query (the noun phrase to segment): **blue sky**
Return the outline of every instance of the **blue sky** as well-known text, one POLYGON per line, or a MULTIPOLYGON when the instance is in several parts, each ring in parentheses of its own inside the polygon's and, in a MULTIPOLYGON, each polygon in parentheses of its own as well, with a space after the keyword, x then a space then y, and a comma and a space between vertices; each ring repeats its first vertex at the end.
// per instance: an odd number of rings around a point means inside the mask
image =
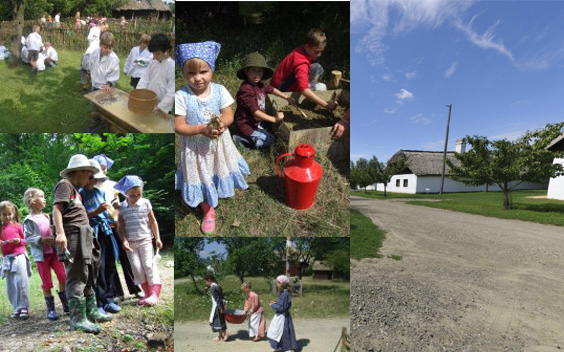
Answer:
POLYGON ((351 0, 351 56, 352 104, 351 159, 366 158, 376 155, 380 161, 386 161, 399 149, 443 151, 448 109, 446 105, 453 104, 448 149, 454 151, 456 139, 469 135, 480 135, 495 139, 515 139, 526 131, 564 120, 564 1, 463 1, 443 0, 425 1, 403 0, 351 0))

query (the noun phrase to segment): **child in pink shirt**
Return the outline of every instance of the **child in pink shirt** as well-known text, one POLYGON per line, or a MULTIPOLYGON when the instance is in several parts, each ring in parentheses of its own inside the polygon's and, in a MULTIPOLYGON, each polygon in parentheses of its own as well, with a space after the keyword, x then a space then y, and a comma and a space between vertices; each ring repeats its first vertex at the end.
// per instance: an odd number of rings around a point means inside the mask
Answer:
POLYGON ((0 276, 7 279, 7 291, 9 300, 13 307, 14 311, 11 317, 24 319, 28 319, 29 293, 28 277, 31 276, 31 265, 25 249, 27 243, 24 236, 17 207, 11 201, 2 201, 0 204, 0 223, 1 229, 0 238, 0 242, 2 254, 2 260, 0 276))

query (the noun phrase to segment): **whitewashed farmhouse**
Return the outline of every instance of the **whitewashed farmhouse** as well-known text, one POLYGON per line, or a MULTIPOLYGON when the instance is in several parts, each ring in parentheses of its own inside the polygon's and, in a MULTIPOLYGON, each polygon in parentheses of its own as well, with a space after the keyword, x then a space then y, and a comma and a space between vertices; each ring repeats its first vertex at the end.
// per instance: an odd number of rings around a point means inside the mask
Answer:
MULTIPOLYGON (((547 195, 547 199, 553 199, 564 200, 564 176, 560 176, 555 178, 550 178, 547 195)), ((557 138, 550 143, 547 147, 548 150, 553 151, 560 151, 564 150, 564 134, 563 134, 557 138)), ((555 158, 553 162, 554 164, 558 163, 564 165, 564 158, 555 158)))
MULTIPOLYGON (((399 150, 389 161, 393 161, 400 158, 407 158, 409 164, 407 169, 398 174, 393 176, 386 189, 389 192, 414 194, 417 193, 439 193, 443 163, 443 152, 405 150, 399 150)), ((448 165, 446 165, 446 173, 444 181, 443 192, 474 192, 486 190, 486 185, 480 186, 468 186, 460 182, 451 179, 448 165)), ((457 139, 456 152, 447 152, 447 158, 456 165, 460 162, 454 157, 455 153, 464 153, 466 150, 466 139, 457 139)), ((547 184, 535 184, 523 182, 514 189, 547 189, 547 184)), ((501 191, 498 186, 489 186, 487 191, 501 191)), ((379 191, 384 191, 384 184, 378 183, 375 188, 379 191)))

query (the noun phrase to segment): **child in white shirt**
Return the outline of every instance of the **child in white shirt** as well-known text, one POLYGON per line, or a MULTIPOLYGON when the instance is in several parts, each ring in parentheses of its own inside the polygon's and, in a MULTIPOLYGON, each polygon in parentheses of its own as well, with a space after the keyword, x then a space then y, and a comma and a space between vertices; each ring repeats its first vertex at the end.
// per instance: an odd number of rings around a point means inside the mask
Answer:
POLYGON ((45 57, 45 66, 48 67, 55 67, 58 60, 58 55, 56 51, 50 42, 46 42, 45 45, 44 53, 45 57))
POLYGON ((124 66, 124 74, 131 76, 130 85, 135 89, 143 74, 147 69, 150 63, 153 59, 153 55, 147 48, 152 37, 147 34, 143 34, 140 39, 139 46, 132 48, 124 66))
POLYGON ((172 48, 169 37, 162 33, 157 33, 151 37, 148 47, 149 51, 153 53, 153 59, 141 78, 137 86, 138 89, 146 88, 154 91, 157 95, 157 100, 158 104, 155 107, 155 112, 161 111, 165 113, 170 113, 175 99, 175 61, 170 57, 169 52, 172 48))
POLYGON ((28 57, 27 57, 30 62, 32 67, 31 72, 35 74, 37 73, 37 62, 39 53, 42 49, 43 45, 42 39, 39 33, 41 28, 37 25, 33 25, 33 32, 29 34, 26 40, 26 45, 28 53, 28 57))

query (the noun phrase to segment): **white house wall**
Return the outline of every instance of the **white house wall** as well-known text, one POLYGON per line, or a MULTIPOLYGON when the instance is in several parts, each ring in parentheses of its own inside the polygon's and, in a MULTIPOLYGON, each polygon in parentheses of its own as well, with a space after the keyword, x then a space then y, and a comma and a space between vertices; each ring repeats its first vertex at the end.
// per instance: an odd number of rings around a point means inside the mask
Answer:
MULTIPOLYGON (((549 182, 547 197, 549 199, 555 199, 564 200, 564 176, 560 176, 555 178, 551 178, 549 182)), ((564 159, 560 158, 555 158, 553 163, 556 164, 558 163, 564 165, 564 159)))
MULTIPOLYGON (((387 188, 388 192, 416 194, 417 193, 439 193, 440 190, 441 176, 418 176, 412 174, 408 175, 399 175, 393 176, 391 181, 387 188), (400 179, 400 187, 396 187, 396 180, 400 179), (403 188, 404 180, 407 180, 408 186, 403 188)), ((484 186, 466 186, 461 182, 455 181, 445 176, 443 192, 449 193, 458 192, 472 192, 485 191, 486 187, 484 186)), ((515 188, 518 190, 531 189, 547 189, 547 184, 535 184, 524 182, 515 188)), ((491 191, 502 191, 498 186, 490 186, 488 190, 491 191)), ((384 187, 383 184, 377 184, 377 191, 384 191, 384 187)), ((562 181, 563 196, 564 194, 564 176, 562 181)))

